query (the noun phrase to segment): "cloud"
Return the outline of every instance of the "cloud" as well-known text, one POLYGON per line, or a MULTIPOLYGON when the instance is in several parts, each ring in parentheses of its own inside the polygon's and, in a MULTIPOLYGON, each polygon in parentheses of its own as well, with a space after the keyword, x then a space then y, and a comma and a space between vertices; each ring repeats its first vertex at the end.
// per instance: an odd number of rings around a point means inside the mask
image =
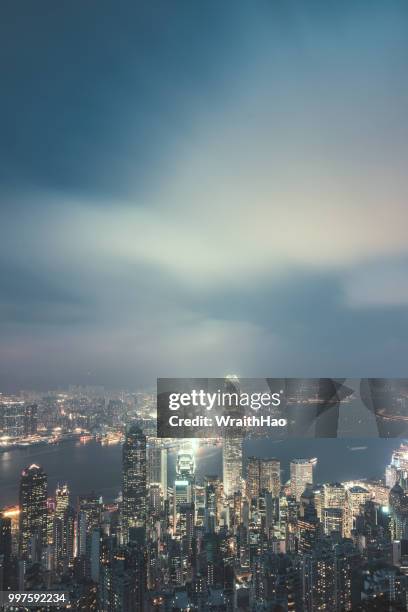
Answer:
POLYGON ((372 307, 383 308, 403 308, 408 306, 408 284, 407 279, 408 263, 405 257, 403 260, 395 260, 377 261, 350 271, 344 278, 344 287, 346 303, 350 306, 356 308, 368 308, 372 307))
MULTIPOLYGON (((39 45, 21 45, 7 73, 7 98, 1 110, 7 127, 2 149, 2 197, 0 383, 6 385, 90 382, 134 386, 160 375, 221 375, 230 371, 243 375, 386 375, 398 371, 407 347, 407 293, 404 280, 407 252, 406 168, 408 155, 405 10, 369 6, 301 9, 265 2, 261 7, 222 9, 216 1, 207 9, 159 10, 148 2, 142 11, 129 4, 125 30, 120 13, 95 21, 92 9, 86 10, 76 45, 71 45, 77 12, 69 10, 64 19, 55 7, 46 16, 23 14, 19 40, 34 36, 33 24, 44 23, 44 36, 37 36, 39 45)), ((5 38, 7 49, 15 48, 15 32, 5 38)))

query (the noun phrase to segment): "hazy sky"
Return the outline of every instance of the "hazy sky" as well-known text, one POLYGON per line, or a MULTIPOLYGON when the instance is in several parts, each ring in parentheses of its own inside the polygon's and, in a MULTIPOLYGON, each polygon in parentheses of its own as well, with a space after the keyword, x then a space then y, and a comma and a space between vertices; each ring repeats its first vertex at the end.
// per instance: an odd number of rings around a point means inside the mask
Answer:
POLYGON ((30 387, 49 388, 74 383, 132 387, 153 384, 157 376, 221 376, 233 372, 243 376, 405 376, 408 345, 408 120, 408 3, 404 0, 297 1, 195 0, 98 1, 46 0, 39 2, 2 1, 0 11, 0 134, 0 392, 30 387))

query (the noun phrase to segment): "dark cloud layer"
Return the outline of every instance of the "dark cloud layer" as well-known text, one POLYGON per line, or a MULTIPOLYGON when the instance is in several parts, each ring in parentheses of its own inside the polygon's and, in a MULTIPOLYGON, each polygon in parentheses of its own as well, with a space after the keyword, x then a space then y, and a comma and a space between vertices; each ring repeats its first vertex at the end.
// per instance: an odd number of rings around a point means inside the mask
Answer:
POLYGON ((405 287, 407 200, 408 8, 405 2, 225 2, 109 1, 20 3, 6 0, 1 7, 0 186, 0 391, 61 386, 71 383, 104 384, 109 387, 151 385, 157 376, 222 376, 233 371, 244 376, 403 376, 407 342, 408 292, 405 287))

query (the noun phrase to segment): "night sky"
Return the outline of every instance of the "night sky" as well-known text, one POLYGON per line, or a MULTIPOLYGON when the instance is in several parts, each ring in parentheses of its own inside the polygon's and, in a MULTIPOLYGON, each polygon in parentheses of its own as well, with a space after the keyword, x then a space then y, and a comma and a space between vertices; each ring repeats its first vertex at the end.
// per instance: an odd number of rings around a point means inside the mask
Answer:
POLYGON ((157 376, 225 376, 405 376, 408 344, 408 180, 408 3, 404 0, 302 1, 139 1, 3 0, 0 10, 0 391, 53 388, 73 383, 133 388, 152 385, 157 376))

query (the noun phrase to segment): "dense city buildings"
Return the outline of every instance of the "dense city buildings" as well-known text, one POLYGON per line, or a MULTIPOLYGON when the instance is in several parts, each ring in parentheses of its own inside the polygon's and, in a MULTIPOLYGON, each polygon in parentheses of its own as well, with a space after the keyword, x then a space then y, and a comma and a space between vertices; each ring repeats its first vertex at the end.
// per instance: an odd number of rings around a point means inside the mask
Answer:
POLYGON ((37 434, 37 405, 34 403, 27 403, 23 401, 12 398, 5 398, 0 396, 0 436, 4 439, 17 439, 31 436, 37 434))
POLYGON ((3 508, 0 513, 0 585, 3 590, 49 590, 69 592, 72 610, 111 612, 186 612, 242 612, 398 610, 408 610, 408 446, 396 442, 388 464, 383 466, 382 478, 318 482, 317 458, 294 456, 291 460, 253 453, 246 456, 243 440, 235 436, 221 440, 164 440, 155 437, 153 394, 109 394, 100 389, 79 389, 9 400, 18 422, 22 414, 31 415, 27 422, 35 422, 35 427, 23 426, 21 437, 13 439, 13 453, 20 453, 19 444, 48 445, 58 450, 68 439, 80 447, 91 442, 107 449, 117 446, 122 455, 113 497, 89 484, 88 489, 74 495, 67 475, 51 485, 40 463, 30 463, 20 474, 18 505, 3 508), (220 459, 216 473, 208 470, 205 457, 214 454, 220 459), (38 432, 27 438, 27 430, 38 432), (35 412, 25 406, 35 406, 35 412))

